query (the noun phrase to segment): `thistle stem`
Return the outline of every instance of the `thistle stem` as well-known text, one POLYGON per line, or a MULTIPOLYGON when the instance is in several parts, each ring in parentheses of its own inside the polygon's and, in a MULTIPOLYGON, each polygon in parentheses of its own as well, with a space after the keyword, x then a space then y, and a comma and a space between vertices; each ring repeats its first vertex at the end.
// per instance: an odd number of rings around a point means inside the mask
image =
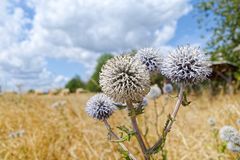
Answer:
POLYGON ((182 83, 180 86, 180 89, 177 102, 173 111, 171 115, 172 120, 166 128, 165 130, 167 130, 164 132, 169 132, 174 121, 176 117, 182 103, 184 90, 184 86, 182 83))
MULTIPOLYGON (((113 131, 110 125, 106 119, 102 121, 104 122, 106 129, 107 127, 108 132, 112 135, 110 136, 113 136, 115 139, 120 140, 122 139, 118 137, 113 131)), ((119 142, 119 144, 124 151, 128 152, 128 154, 131 159, 132 160, 137 160, 129 151, 125 145, 123 143, 119 142)))
POLYGON ((171 115, 170 120, 168 117, 167 124, 164 129, 163 134, 159 139, 148 151, 150 151, 150 152, 156 149, 156 147, 162 146, 160 145, 164 142, 165 138, 170 130, 173 124, 178 112, 180 107, 182 103, 184 90, 185 87, 184 84, 181 84, 180 86, 180 90, 178 95, 178 99, 176 103, 175 107, 171 115))
MULTIPOLYGON (((134 114, 132 115, 131 116, 131 121, 133 129, 136 135, 137 140, 139 144, 145 160, 149 160, 150 159, 148 155, 146 154, 147 150, 144 142, 139 129, 138 126, 136 119, 136 115, 134 114)), ((131 112, 134 110, 134 107, 131 101, 127 101, 128 110, 131 112)))

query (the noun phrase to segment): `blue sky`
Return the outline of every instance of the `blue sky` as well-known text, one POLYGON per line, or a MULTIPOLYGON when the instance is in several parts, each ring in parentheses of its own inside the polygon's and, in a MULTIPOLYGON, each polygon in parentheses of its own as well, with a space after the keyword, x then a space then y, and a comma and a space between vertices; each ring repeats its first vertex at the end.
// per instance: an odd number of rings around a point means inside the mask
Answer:
POLYGON ((16 84, 24 84, 25 89, 34 88, 43 90, 61 87, 72 77, 77 74, 81 76, 83 80, 87 81, 94 69, 97 59, 102 53, 107 52, 117 54, 134 48, 153 47, 159 48, 166 53, 178 45, 190 44, 204 46, 206 40, 199 38, 204 32, 198 29, 194 10, 191 1, 187 0, 164 0, 160 1, 150 0, 142 0, 141 3, 137 0, 125 0, 121 1, 107 0, 102 1, 92 0, 58 0, 58 2, 51 0, 46 1, 42 0, 2 0, 0 3, 0 34, 2 35, 0 39, 0 72, 2 76, 0 80, 4 89, 9 90, 16 90, 16 84))

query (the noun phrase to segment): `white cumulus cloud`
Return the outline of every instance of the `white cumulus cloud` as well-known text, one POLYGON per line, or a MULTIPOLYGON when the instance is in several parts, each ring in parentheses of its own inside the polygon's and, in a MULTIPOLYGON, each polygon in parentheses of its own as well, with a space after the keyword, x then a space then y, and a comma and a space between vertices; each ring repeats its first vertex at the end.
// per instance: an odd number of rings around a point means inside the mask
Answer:
POLYGON ((85 66, 86 73, 93 70, 95 63, 97 57, 105 52, 117 52, 135 48, 150 46, 168 48, 167 44, 174 36, 178 20, 192 9, 189 0, 121 0, 123 1, 107 0, 102 1, 96 0, 15 0, 0 0, 0 71, 2 79, 11 89, 16 83, 22 83, 31 88, 48 88, 61 86, 69 79, 63 75, 56 75, 46 69, 48 64, 46 60, 49 58, 63 58, 81 63, 85 66))

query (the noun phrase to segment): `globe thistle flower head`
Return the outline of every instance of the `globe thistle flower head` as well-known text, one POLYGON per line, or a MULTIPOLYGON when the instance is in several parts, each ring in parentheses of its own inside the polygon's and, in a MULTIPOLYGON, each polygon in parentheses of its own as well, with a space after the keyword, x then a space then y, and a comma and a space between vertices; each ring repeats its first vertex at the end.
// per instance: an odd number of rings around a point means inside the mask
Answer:
POLYGON ((161 89, 159 88, 157 84, 156 84, 152 86, 151 87, 150 91, 147 96, 148 97, 153 100, 154 100, 160 97, 161 93, 161 89))
POLYGON ((237 134, 237 130, 231 126, 225 126, 221 128, 219 132, 220 136, 221 139, 228 142, 229 141, 230 141, 233 136, 237 134))
POLYGON ((159 51, 158 49, 150 48, 144 48, 139 50, 138 49, 136 56, 135 54, 135 58, 140 60, 147 68, 147 70, 151 73, 160 71, 160 69, 161 61, 162 61, 160 57, 159 51))
POLYGON ((111 59, 107 61, 107 62, 103 67, 100 74, 100 85, 102 89, 102 90, 106 95, 110 97, 116 102, 120 102, 124 103, 129 100, 133 102, 140 102, 145 95, 149 92, 150 86, 150 78, 149 74, 146 69, 146 67, 138 60, 134 58, 133 58, 129 55, 124 55, 122 56, 118 56, 111 59))
POLYGON ((163 92, 166 94, 169 94, 173 92, 173 86, 169 83, 165 84, 164 84, 163 88, 163 92))
POLYGON ((211 73, 210 65, 209 61, 209 57, 204 54, 200 49, 195 47, 191 47, 190 45, 186 45, 188 46, 183 46, 179 47, 174 51, 170 53, 169 54, 164 60, 161 67, 161 71, 163 75, 164 75, 173 82, 178 83, 182 83, 187 84, 196 83, 205 80, 211 73))
POLYGON ((96 119, 101 120, 108 119, 113 113, 116 108, 111 99, 104 94, 101 93, 94 96, 89 99, 86 105, 86 111, 88 114, 90 116, 96 119))
POLYGON ((240 145, 235 144, 235 143, 230 142, 228 143, 227 144, 227 149, 233 152, 240 152, 240 145))

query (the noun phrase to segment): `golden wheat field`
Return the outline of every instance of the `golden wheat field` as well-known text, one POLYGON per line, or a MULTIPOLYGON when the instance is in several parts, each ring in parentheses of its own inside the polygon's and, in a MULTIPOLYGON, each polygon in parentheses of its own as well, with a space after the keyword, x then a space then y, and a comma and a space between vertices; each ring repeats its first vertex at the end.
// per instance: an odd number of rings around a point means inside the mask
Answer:
MULTIPOLYGON (((118 151, 118 144, 107 141, 107 131, 102 122, 91 119, 84 111, 86 102, 93 93, 87 93, 80 95, 57 96, 43 95, 39 96, 35 95, 21 95, 5 94, 0 97, 0 159, 3 160, 98 160, 109 160, 122 159, 118 151), (61 107, 52 107, 52 104, 60 100, 66 101, 61 107), (13 134, 17 132, 20 132, 16 135, 13 134)), ((190 96, 189 98, 192 102, 189 106, 181 108, 179 113, 171 131, 168 136, 166 144, 167 155, 169 160, 235 160, 238 155, 232 153, 226 150, 222 154, 221 149, 222 141, 212 132, 227 124, 231 125, 239 130, 240 128, 235 122, 240 116, 240 95, 232 95, 234 96, 223 95, 215 97, 211 97, 206 94, 200 96, 190 96), (212 128, 208 123, 208 117, 214 117, 216 120, 216 125, 212 128)), ((138 121, 142 132, 144 133, 146 129, 146 123, 149 128, 147 139, 148 144, 153 144, 157 139, 156 131, 154 127, 156 118, 153 103, 151 100, 145 110, 146 114, 138 116, 138 121)), ((159 119, 159 131, 161 130, 168 115, 171 111, 176 100, 174 93, 171 97, 167 96, 163 96, 157 100, 158 107, 158 111, 161 112, 164 104, 166 103, 164 112, 159 119)), ((129 118, 126 110, 122 110, 115 113, 109 120, 115 132, 118 132, 115 126, 125 125, 130 127, 129 118)), ((140 149, 134 136, 131 141, 125 143, 135 156, 141 159, 140 149)), ((152 158, 157 159, 161 159, 161 155, 157 154, 152 158)))

